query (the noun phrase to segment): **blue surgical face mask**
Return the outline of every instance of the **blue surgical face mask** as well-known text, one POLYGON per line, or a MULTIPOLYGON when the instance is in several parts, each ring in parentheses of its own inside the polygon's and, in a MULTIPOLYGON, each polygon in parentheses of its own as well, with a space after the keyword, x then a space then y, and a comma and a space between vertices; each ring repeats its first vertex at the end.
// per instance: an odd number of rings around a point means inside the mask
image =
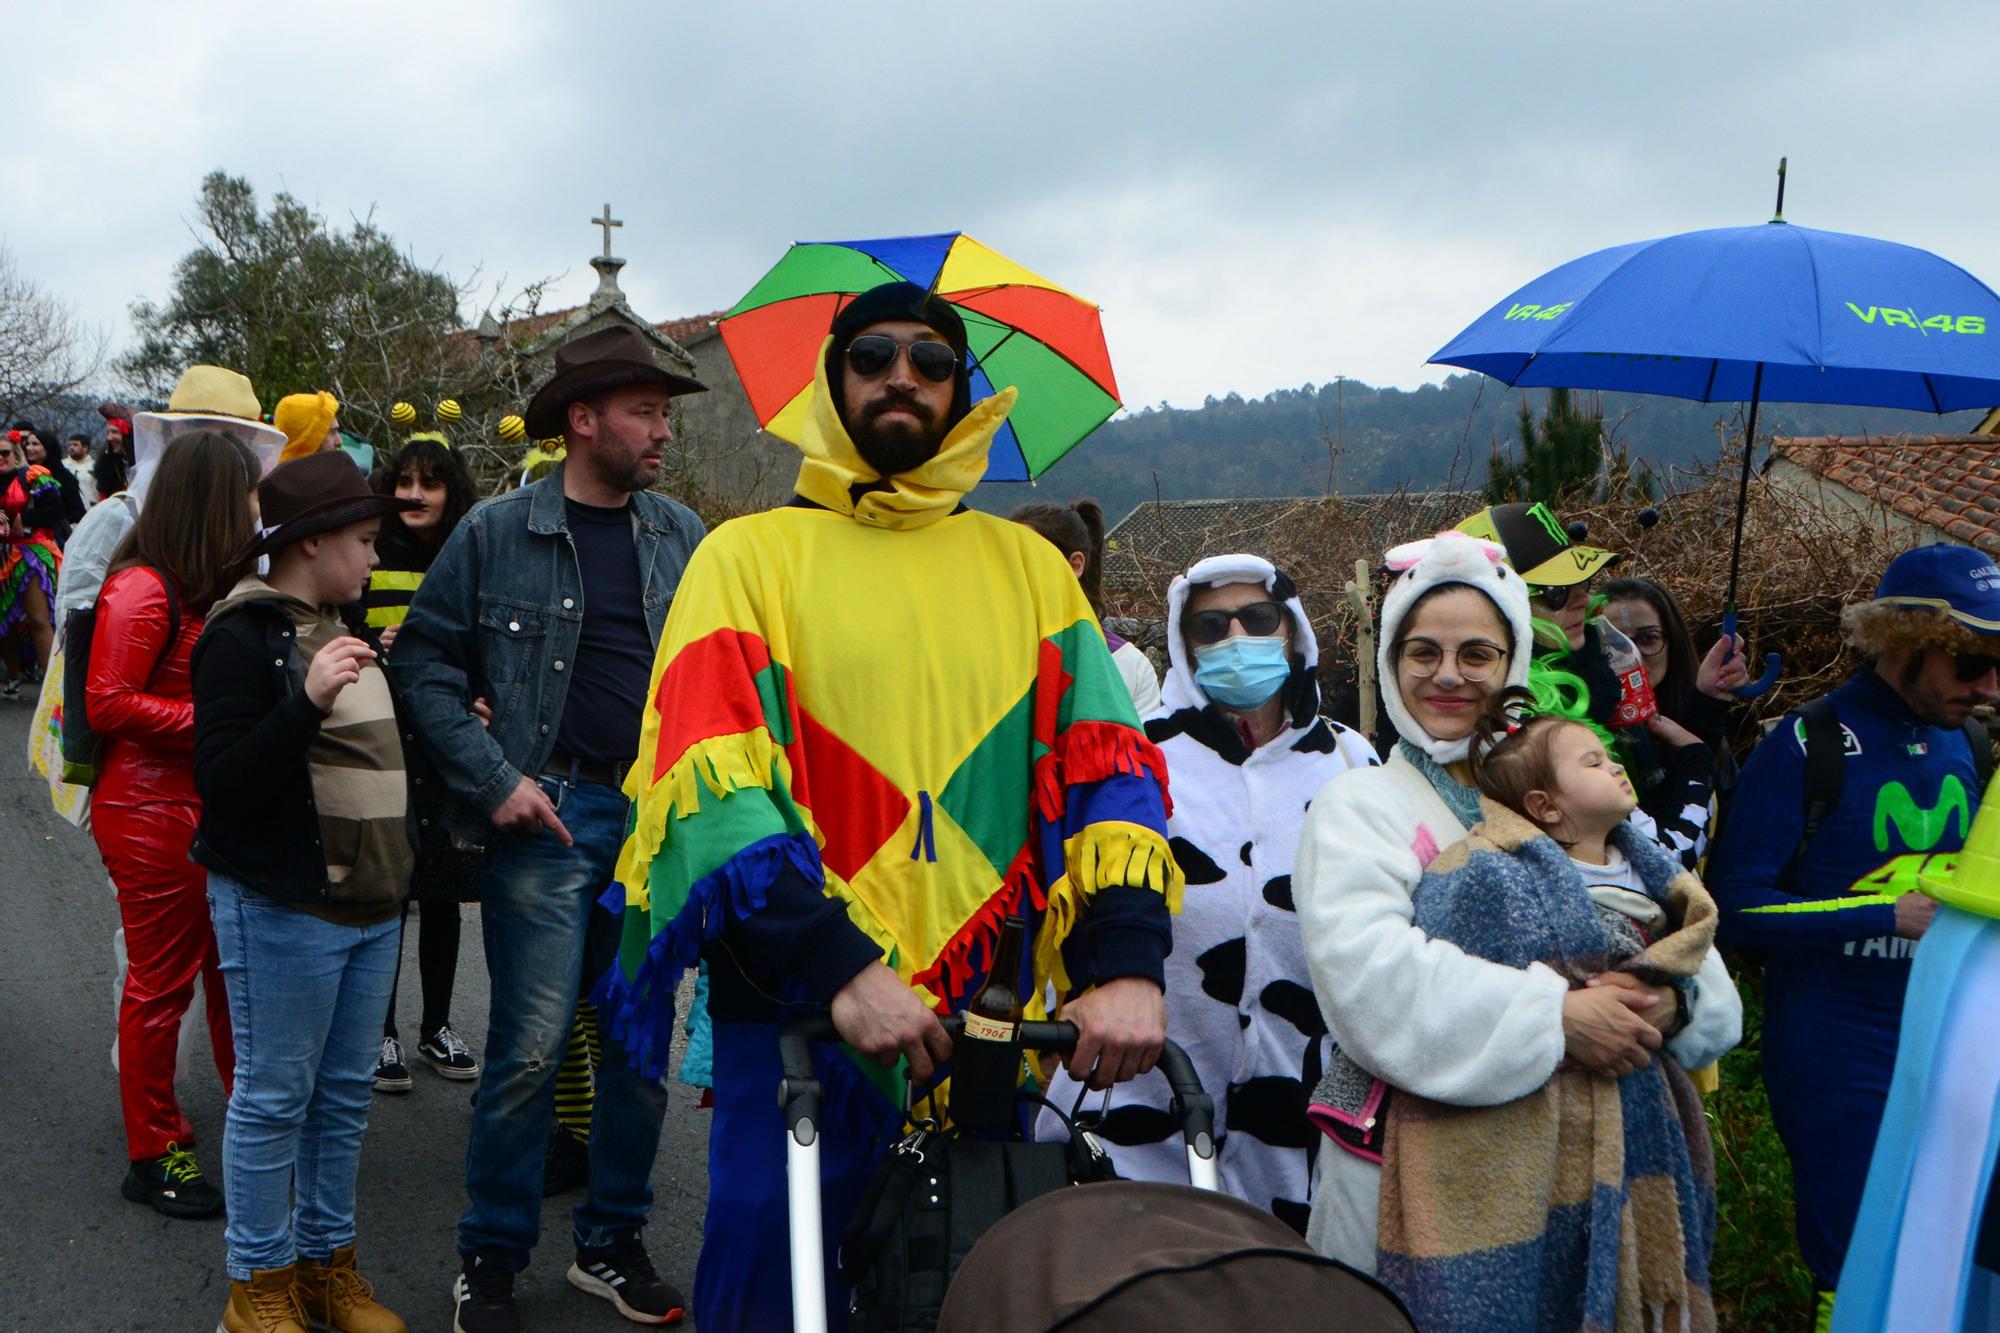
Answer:
POLYGON ((1257 707, 1274 696, 1290 675, 1289 640, 1283 635, 1257 637, 1240 635, 1195 648, 1195 681, 1210 699, 1226 708, 1241 710, 1257 707))

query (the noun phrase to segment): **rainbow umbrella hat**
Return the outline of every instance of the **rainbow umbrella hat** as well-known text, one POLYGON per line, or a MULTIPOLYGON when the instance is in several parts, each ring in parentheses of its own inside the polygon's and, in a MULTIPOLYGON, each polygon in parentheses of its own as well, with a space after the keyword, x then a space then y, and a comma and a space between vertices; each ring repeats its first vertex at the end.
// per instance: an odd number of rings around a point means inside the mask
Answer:
POLYGON ((908 281, 936 292, 956 308, 967 328, 972 402, 977 403, 1005 385, 1017 388, 1020 399, 993 443, 986 481, 1029 481, 1043 473, 1121 407, 1097 307, 958 232, 931 235, 795 245, 719 322, 719 329, 758 421, 772 435, 797 443, 812 389, 818 353, 838 311, 855 296, 889 281, 908 281))

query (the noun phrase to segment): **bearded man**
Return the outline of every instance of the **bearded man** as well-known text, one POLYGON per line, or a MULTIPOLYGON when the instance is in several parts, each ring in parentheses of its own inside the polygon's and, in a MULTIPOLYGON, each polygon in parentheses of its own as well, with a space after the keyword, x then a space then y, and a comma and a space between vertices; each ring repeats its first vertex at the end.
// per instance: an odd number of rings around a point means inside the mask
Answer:
MULTIPOLYGON (((827 1007, 851 1054, 829 1044, 814 1053, 827 1094, 821 1127, 825 1237, 838 1238, 901 1115, 904 1078, 923 1086, 952 1055, 937 1015, 957 1011, 980 989, 1005 918, 1026 917, 1029 943, 1016 984, 1037 1017, 1049 985, 1082 1034, 1069 1068, 1097 1088, 1149 1071, 1164 1039, 1163 967, 1182 878, 1165 841, 1165 764, 1144 734, 1091 609, 1065 559, 1038 533, 965 506, 1017 394, 1009 387, 972 407, 964 323, 949 304, 900 282, 860 294, 838 314, 822 350, 793 504, 721 526, 691 560, 655 664, 638 761, 625 787, 637 816, 618 868, 628 921, 620 967, 599 987, 600 1010, 650 1071, 665 1064, 677 979, 699 956, 709 963, 715 1117, 710 1138, 710 1199, 695 1289, 695 1321, 706 1333, 791 1327, 777 1030, 794 1007, 827 1007)), ((828 1309, 844 1320, 846 1292, 829 1276, 828 1309)))

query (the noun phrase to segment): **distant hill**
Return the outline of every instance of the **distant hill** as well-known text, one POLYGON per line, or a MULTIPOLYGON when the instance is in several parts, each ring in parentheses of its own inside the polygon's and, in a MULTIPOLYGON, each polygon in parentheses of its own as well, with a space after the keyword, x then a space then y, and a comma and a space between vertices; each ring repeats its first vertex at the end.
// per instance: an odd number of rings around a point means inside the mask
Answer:
MULTIPOLYGON (((1144 499, 1308 495, 1484 483, 1493 440, 1513 441, 1523 393, 1540 413, 1542 391, 1512 390, 1473 373, 1412 390, 1378 389, 1354 381, 1277 391, 1261 399, 1209 398, 1200 409, 1146 408, 1109 422, 1044 475, 1036 488, 998 484, 975 491, 974 504, 1001 513, 1026 500, 1095 496, 1113 523, 1144 499)), ((1642 395, 1602 394, 1607 429, 1633 460, 1652 459, 1658 471, 1714 457, 1720 448, 1717 424, 1740 430, 1739 407, 1642 395)), ((1981 417, 1975 412, 1939 416, 1886 409, 1768 403, 1760 412, 1759 434, 1889 434, 1971 430, 1981 417)))

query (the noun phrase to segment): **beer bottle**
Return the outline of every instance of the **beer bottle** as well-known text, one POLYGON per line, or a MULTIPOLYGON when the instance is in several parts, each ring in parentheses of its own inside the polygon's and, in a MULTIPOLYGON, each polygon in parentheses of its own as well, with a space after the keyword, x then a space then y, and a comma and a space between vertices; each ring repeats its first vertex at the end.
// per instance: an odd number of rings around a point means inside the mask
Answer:
POLYGON ((1004 921, 986 981, 963 1012, 963 1027, 954 1051, 950 1102, 953 1121, 964 1131, 1003 1135, 1015 1127, 1014 1103, 1021 1070, 1020 1024, 1024 1006, 1020 977, 1026 922, 1021 915, 1011 915, 1004 921))

